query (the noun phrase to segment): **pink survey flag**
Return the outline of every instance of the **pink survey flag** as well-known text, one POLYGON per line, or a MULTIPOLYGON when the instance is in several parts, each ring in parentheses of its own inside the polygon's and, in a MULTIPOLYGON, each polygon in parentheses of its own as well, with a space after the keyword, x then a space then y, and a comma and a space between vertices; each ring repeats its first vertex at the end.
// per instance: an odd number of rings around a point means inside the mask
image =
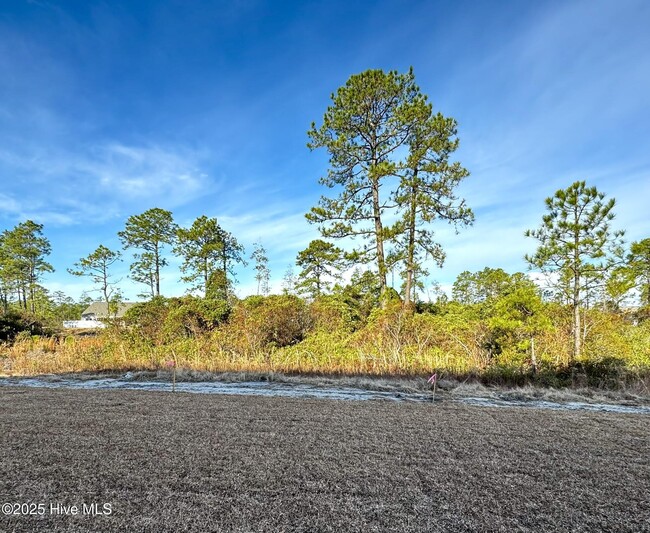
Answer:
POLYGON ((434 384, 436 383, 437 379, 437 373, 435 373, 428 379, 427 383, 434 384))
POLYGON ((169 361, 166 361, 165 366, 170 367, 175 367, 175 361, 171 360, 167 360, 169 361))

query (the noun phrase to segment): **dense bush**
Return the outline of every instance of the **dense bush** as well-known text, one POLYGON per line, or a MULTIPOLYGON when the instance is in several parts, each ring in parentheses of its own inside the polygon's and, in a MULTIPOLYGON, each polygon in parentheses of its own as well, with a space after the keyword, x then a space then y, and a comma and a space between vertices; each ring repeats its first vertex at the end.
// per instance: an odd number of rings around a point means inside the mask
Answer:
POLYGON ((259 296, 251 296, 241 301, 234 307, 231 319, 228 326, 230 335, 238 335, 247 342, 247 351, 257 351, 272 348, 279 348, 295 344, 303 340, 311 327, 311 320, 306 302, 296 296, 290 295, 272 295, 267 297, 259 296))
POLYGON ((156 344, 163 342, 162 329, 162 325, 169 311, 170 299, 158 296, 147 302, 138 303, 127 310, 124 317, 124 323, 132 332, 156 344))
POLYGON ((180 337, 196 337, 213 330, 220 324, 226 321, 230 313, 230 308, 226 301, 220 300, 187 297, 180 299, 179 304, 171 307, 163 323, 163 331, 167 339, 172 339, 180 337))
POLYGON ((584 327, 588 334, 584 340, 584 354, 583 359, 598 363, 607 360, 630 359, 632 354, 631 345, 626 337, 625 332, 629 326, 620 315, 593 309, 585 314, 584 327))
POLYGON ((27 335, 41 335, 54 333, 53 327, 47 325, 43 319, 27 312, 21 311, 10 311, 0 314, 0 341, 13 341, 19 334, 23 333, 27 335))
POLYGON ((374 309, 380 307, 381 292, 378 277, 373 273, 369 271, 360 272, 355 271, 351 279, 350 283, 342 287, 338 285, 334 288, 334 293, 338 299, 346 304, 350 310, 352 320, 363 325, 374 309))
POLYGON ((160 344, 181 337, 191 337, 201 335, 211 331, 227 320, 230 313, 230 307, 225 301, 216 299, 205 299, 189 296, 179 298, 171 298, 157 297, 147 302, 138 304, 130 308, 125 315, 125 322, 130 334, 135 334, 155 344, 160 344))
POLYGON ((345 301, 341 296, 333 295, 320 296, 309 305, 309 311, 314 330, 330 332, 334 331, 345 332, 352 332, 357 323, 354 319, 354 311, 345 301))

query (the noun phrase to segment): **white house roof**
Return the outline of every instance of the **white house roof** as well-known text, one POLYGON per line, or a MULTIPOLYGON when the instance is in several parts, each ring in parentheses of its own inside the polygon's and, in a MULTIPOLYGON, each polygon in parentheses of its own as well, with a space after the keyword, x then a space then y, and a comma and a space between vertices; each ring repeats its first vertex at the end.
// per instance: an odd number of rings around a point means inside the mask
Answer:
MULTIPOLYGON (((106 302, 93 302, 82 312, 82 318, 109 318, 108 307, 106 302)), ((115 316, 117 318, 123 317, 127 310, 136 304, 135 302, 122 302, 118 304, 117 312, 114 316, 111 312, 111 317, 115 316)))

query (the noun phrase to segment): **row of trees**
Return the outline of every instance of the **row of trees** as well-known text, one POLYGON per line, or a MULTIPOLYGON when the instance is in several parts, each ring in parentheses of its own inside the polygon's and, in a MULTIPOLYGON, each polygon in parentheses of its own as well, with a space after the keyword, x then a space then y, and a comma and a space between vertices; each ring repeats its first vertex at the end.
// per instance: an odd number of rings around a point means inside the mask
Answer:
MULTIPOLYGON (((408 306, 417 286, 415 279, 418 274, 427 274, 423 264, 427 257, 441 267, 445 257, 442 247, 434 241, 431 222, 441 218, 457 227, 473 223, 473 213, 456 194, 455 189, 470 173, 457 162, 451 162, 450 157, 458 146, 456 121, 435 112, 417 86, 412 69, 406 74, 369 70, 353 77, 334 94, 320 126, 311 125, 309 148, 326 148, 330 156, 328 174, 320 180, 323 185, 337 189, 337 197, 323 197, 307 216, 310 222, 317 223, 323 236, 338 239, 362 236, 362 244, 347 258, 375 262, 382 294, 387 292, 387 272, 393 265, 402 264, 404 306, 408 306)), ((622 231, 615 231, 611 226, 615 201, 580 180, 546 200, 547 212, 540 227, 525 233, 539 242, 537 251, 525 257, 531 268, 542 272, 556 295, 571 305, 573 316, 573 352, 576 357, 581 353, 581 310, 600 293, 619 300, 637 285, 644 302, 648 302, 648 240, 634 243, 625 259, 622 231)))
MULTIPOLYGON (((286 292, 304 294, 314 299, 331 290, 344 291, 339 282, 344 272, 356 266, 374 264, 374 274, 356 273, 350 286, 371 276, 378 285, 379 302, 386 302, 396 294, 388 288, 387 273, 397 271, 403 280, 400 297, 407 308, 415 302, 430 262, 442 267, 446 253, 435 239, 432 223, 440 219, 458 229, 473 223, 474 215, 456 190, 469 173, 460 163, 450 160, 458 146, 456 121, 436 112, 415 83, 414 74, 371 70, 353 76, 335 93, 319 127, 314 122, 308 133, 310 149, 325 148, 329 154, 329 170, 320 182, 335 193, 325 197, 305 216, 318 226, 323 238, 312 241, 297 257, 298 277, 289 269, 282 284, 286 292), (345 252, 330 241, 349 238, 357 247, 345 252)), ((650 304, 650 239, 633 243, 628 251, 624 248, 622 232, 612 229, 615 201, 580 180, 546 200, 547 211, 539 228, 526 231, 526 235, 539 241, 536 251, 525 257, 532 269, 542 272, 550 295, 571 307, 573 319, 573 352, 577 357, 581 351, 581 311, 596 301, 615 305, 636 288, 644 304, 650 304)), ((230 300, 237 265, 247 265, 245 250, 235 237, 220 226, 215 218, 199 216, 188 229, 177 226, 170 211, 154 208, 129 218, 119 235, 124 251, 132 250, 131 278, 147 287, 143 297, 160 296, 161 270, 168 265, 166 248, 182 259, 182 280, 206 298, 230 300)), ((41 276, 53 268, 44 260, 51 250, 40 225, 27 221, 2 234, 0 242, 0 293, 6 306, 11 293, 26 310, 30 301, 33 311, 41 276)), ((107 303, 120 296, 110 272, 115 263, 122 260, 122 250, 110 250, 101 244, 93 253, 79 260, 69 272, 92 278, 107 303)), ((258 294, 268 294, 270 274, 267 254, 261 243, 255 243, 252 255, 258 294)), ((454 286, 454 297, 469 304, 476 298, 467 287, 476 290, 476 274, 462 273, 454 286)), ((531 284, 522 273, 509 282, 530 292, 531 284)), ((497 291, 501 282, 498 271, 489 270, 497 291)))
MULTIPOLYGON (((198 291, 208 298, 219 298, 227 300, 235 277, 235 264, 246 264, 243 247, 232 234, 223 229, 214 218, 199 216, 189 228, 180 227, 175 223, 171 212, 158 208, 152 208, 139 215, 128 217, 124 229, 118 233, 124 250, 133 250, 133 260, 130 265, 130 275, 133 280, 146 285, 146 290, 141 296, 151 298, 161 295, 160 285, 161 269, 169 265, 164 250, 166 246, 184 261, 181 266, 182 281, 188 284, 190 291, 198 291)), ((111 276, 111 266, 122 258, 122 251, 112 251, 101 244, 94 252, 79 261, 69 272, 74 275, 90 277, 102 293, 104 301, 109 303, 117 298, 120 292, 115 289, 116 283, 111 276)), ((267 262, 264 248, 257 244, 252 257, 258 266, 267 262)))
MULTIPOLYGON (((505 346, 515 346, 528 352, 535 368, 535 339, 552 329, 551 324, 564 314, 563 307, 555 307, 544 304, 543 299, 571 305, 573 276, 559 275, 560 270, 549 270, 543 297, 539 287, 524 273, 509 274, 500 269, 487 268, 478 272, 462 272, 454 282, 452 299, 469 309, 475 307, 477 316, 490 329, 478 341, 483 350, 492 355, 501 353, 505 346)), ((304 250, 298 254, 297 263, 301 268, 299 276, 287 276, 285 292, 309 294, 316 302, 322 301, 321 297, 330 294, 346 308, 350 318, 362 325, 383 299, 378 275, 370 271, 357 269, 348 284, 341 283, 341 275, 349 266, 341 249, 321 240, 315 240, 304 250)), ((619 246, 609 254, 603 253, 598 264, 580 248, 585 268, 580 277, 579 328, 574 330, 582 347, 594 323, 589 307, 600 307, 604 310, 615 310, 619 304, 621 291, 636 288, 643 303, 649 306, 650 270, 650 238, 633 244, 620 263, 615 260, 623 248, 619 246)), ((77 303, 61 294, 55 294, 53 299, 46 298, 43 290, 37 285, 33 302, 39 307, 39 313, 57 320, 75 318, 88 301, 77 303)), ((221 316, 227 316, 229 306, 217 305, 220 301, 225 304, 223 293, 207 294, 207 299, 196 303, 199 314, 203 316, 206 310, 218 309, 221 316)), ((262 289, 264 280, 269 275, 262 248, 257 244, 253 256, 263 255, 257 262, 258 291, 262 289)), ((86 265, 93 265, 99 257, 103 257, 102 266, 108 268, 116 255, 100 245, 93 257, 83 259, 86 265)), ((551 266, 555 268, 577 268, 576 264, 562 264, 559 254, 551 266)), ((4 257, 8 249, 6 244, 14 241, 4 238, 9 234, 18 233, 15 228, 2 234, 4 257)), ((428 307, 420 304, 417 309, 448 313, 449 307, 428 307)), ((583 184, 574 185, 568 190, 580 190, 583 184)), ((204 275, 198 280, 203 283, 211 280, 204 275)), ((589 219, 585 206, 579 212, 589 219)), ((24 308, 22 298, 17 303, 24 308)), ((442 294, 438 302, 447 298, 442 294)), ((179 246, 175 241, 171 248, 179 246)), ((133 261, 137 268, 137 256, 133 261)), ((189 312, 183 306, 182 313, 189 312)))
POLYGON ((35 312, 37 299, 40 288, 40 282, 44 274, 53 271, 53 267, 45 260, 52 250, 48 240, 43 234, 43 226, 30 220, 19 224, 12 229, 3 231, 0 235, 0 297, 4 311, 6 313, 10 299, 14 294, 18 305, 26 311, 35 312))
MULTIPOLYGON (((214 217, 199 216, 189 228, 182 228, 175 223, 171 212, 158 208, 154 208, 128 218, 124 229, 118 233, 124 250, 113 250, 101 244, 91 253, 80 259, 68 270, 72 275, 89 277, 102 300, 110 305, 122 298, 114 272, 116 264, 123 260, 123 251, 134 250, 129 272, 131 279, 147 287, 141 296, 148 299, 161 295, 160 282, 162 269, 168 266, 167 249, 181 258, 182 281, 188 284, 188 291, 201 293, 204 297, 227 300, 231 298, 233 285, 236 279, 236 265, 247 265, 244 248, 231 233, 223 229, 214 217)), ((43 225, 28 220, 0 234, 0 296, 5 311, 12 300, 25 310, 34 313, 38 305, 44 310, 42 276, 55 269, 45 260, 51 252, 50 242, 43 234, 43 225)), ((302 268, 298 280, 287 290, 318 296, 329 286, 326 277, 336 278, 339 272, 334 270, 344 264, 342 250, 322 241, 313 241, 307 249, 299 254, 298 263, 302 268)), ((269 294, 270 273, 267 252, 260 242, 254 244, 250 258, 254 263, 257 294, 269 294)))
MULTIPOLYGON (((201 290, 205 296, 217 296, 225 298, 234 278, 234 264, 244 262, 244 249, 231 234, 221 228, 215 219, 204 216, 197 218, 190 228, 182 228, 174 223, 171 212, 155 207, 139 215, 129 217, 123 230, 118 234, 125 250, 134 250, 130 271, 131 279, 148 287, 142 297, 160 296, 161 269, 169 264, 164 252, 165 247, 171 247, 176 254, 184 259, 181 268, 183 281, 190 284, 191 290, 201 290)), ((43 275, 54 270, 51 264, 46 260, 51 251, 50 241, 43 234, 43 225, 28 220, 0 233, 0 297, 5 313, 12 300, 26 311, 35 312, 44 290, 42 283, 43 275)), ((120 293, 113 275, 114 266, 122 259, 122 251, 109 249, 101 243, 92 253, 76 262, 69 272, 74 275, 89 277, 107 304, 120 298, 120 293)), ((265 250, 257 243, 253 256, 258 268, 268 262, 265 250)), ((263 268, 257 272, 261 280, 267 281, 259 287, 268 292, 268 268, 263 268)))

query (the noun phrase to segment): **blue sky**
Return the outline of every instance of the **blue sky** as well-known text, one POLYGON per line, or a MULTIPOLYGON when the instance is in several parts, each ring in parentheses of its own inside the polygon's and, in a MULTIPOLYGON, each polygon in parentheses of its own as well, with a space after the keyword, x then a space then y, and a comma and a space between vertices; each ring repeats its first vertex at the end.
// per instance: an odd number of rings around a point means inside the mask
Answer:
MULTIPOLYGON (((627 230, 628 241, 649 237, 650 156, 650 3, 644 0, 420 2, 410 1, 357 2, 167 1, 115 1, 5 0, 0 9, 0 230, 29 218, 42 223, 54 249, 50 259, 57 272, 46 277, 45 286, 77 297, 90 283, 70 275, 65 270, 100 244, 119 249, 117 235, 127 217, 153 207, 170 209, 178 222, 187 226, 199 215, 215 216, 250 251, 259 238, 269 253, 273 287, 278 288, 287 267, 318 233, 303 217, 326 191, 317 181, 327 170, 327 153, 306 149, 307 131, 312 121, 321 122, 331 94, 353 74, 372 68, 405 71, 413 65, 417 83, 439 111, 458 120, 461 145, 455 156, 472 173, 459 191, 476 213, 475 225, 457 235, 442 223, 436 234, 448 254, 444 268, 431 270, 431 278, 448 288, 459 272, 498 266, 512 272, 526 270, 523 255, 534 250, 535 242, 522 236, 525 229, 539 226, 544 209, 544 198, 582 178, 617 200, 617 226, 627 230)), ((185 292, 178 282, 178 259, 163 271, 162 290, 166 296, 185 292)), ((142 289, 128 281, 128 253, 117 274, 126 297, 132 298, 142 289)), ((251 266, 240 269, 238 291, 242 296, 255 291, 251 266)))

